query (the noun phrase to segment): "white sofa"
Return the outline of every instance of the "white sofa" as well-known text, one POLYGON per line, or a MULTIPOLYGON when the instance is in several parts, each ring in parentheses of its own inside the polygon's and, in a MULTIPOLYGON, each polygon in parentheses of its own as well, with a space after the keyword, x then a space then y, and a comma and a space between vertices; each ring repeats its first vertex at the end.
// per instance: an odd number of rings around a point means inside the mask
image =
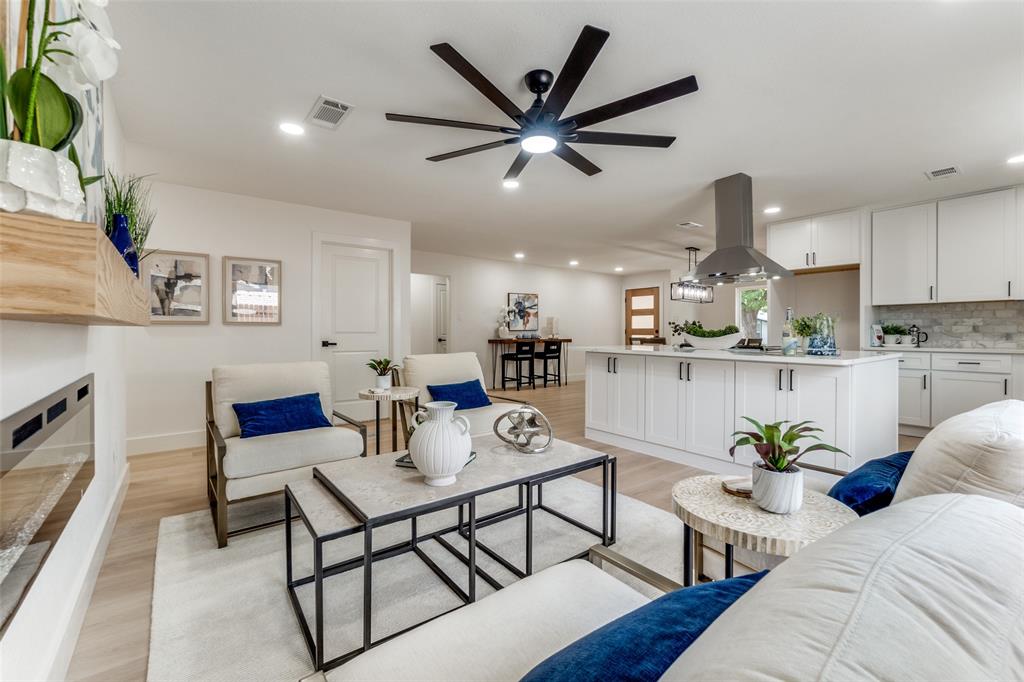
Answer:
POLYGON ((366 454, 366 425, 333 410, 329 367, 324 362, 295 362, 221 366, 212 369, 212 381, 206 383, 207 415, 207 445, 208 493, 219 547, 225 547, 229 536, 246 531, 250 528, 227 531, 227 508, 229 504, 245 499, 281 491, 288 482, 310 478, 314 465, 366 454), (241 439, 239 424, 232 405, 241 402, 251 402, 291 396, 318 392, 323 413, 333 424, 336 417, 357 429, 327 427, 241 439))
MULTIPOLYGON (((471 352, 409 355, 404 358, 400 376, 402 385, 420 388, 420 403, 427 401, 431 398, 426 386, 459 383, 477 379, 486 393, 486 383, 481 366, 475 353, 471 352)), ((491 401, 500 401, 487 406, 478 408, 459 410, 458 414, 467 418, 470 423, 470 435, 482 435, 492 433, 494 420, 515 407, 507 403, 522 403, 526 402, 489 394, 491 401)))

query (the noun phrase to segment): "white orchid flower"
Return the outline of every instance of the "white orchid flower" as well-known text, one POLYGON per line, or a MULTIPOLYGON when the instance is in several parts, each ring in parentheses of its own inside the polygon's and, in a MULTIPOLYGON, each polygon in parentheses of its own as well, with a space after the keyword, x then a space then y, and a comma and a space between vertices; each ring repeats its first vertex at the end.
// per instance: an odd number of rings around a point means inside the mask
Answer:
POLYGON ((113 29, 106 12, 104 8, 109 0, 77 0, 78 11, 83 20, 89 24, 112 49, 121 49, 120 45, 113 37, 113 29))
POLYGON ((85 87, 98 86, 101 82, 110 78, 117 73, 119 62, 116 52, 102 36, 91 28, 79 22, 65 27, 68 34, 63 43, 63 48, 72 52, 74 56, 58 53, 54 54, 53 58, 63 73, 67 73, 77 85, 85 87))

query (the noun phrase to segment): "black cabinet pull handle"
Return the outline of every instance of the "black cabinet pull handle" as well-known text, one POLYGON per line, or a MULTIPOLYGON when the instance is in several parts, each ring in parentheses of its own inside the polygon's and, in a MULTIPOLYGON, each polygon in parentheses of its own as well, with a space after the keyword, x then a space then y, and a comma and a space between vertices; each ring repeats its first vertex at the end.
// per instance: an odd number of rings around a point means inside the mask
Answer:
POLYGON ((979 365, 982 363, 979 361, 958 361, 958 365, 979 365))
POLYGON ((691 381, 691 363, 687 361, 686 366, 686 381, 691 381))
POLYGON ((613 373, 617 373, 617 362, 618 358, 616 357, 614 358, 613 359, 613 373))
POLYGON ((611 363, 612 359, 610 355, 606 360, 607 360, 606 365, 606 371, 607 373, 611 373, 611 363))
POLYGON ((684 381, 683 370, 684 362, 680 362, 679 365, 679 374, 678 376, 680 381, 684 381))
POLYGON ((783 377, 784 369, 780 368, 778 371, 778 391, 783 391, 783 377))
POLYGON ((923 381, 923 390, 927 390, 927 374, 923 374, 925 375, 922 375, 923 381))
POLYGON ((810 264, 809 257, 809 253, 806 253, 805 251, 805 266, 809 266, 810 264))
POLYGON ((339 345, 337 344, 339 343, 329 341, 327 340, 322 340, 321 343, 321 347, 324 348, 330 347, 339 345))
POLYGON ((933 300, 934 296, 933 295, 934 289, 934 285, 930 285, 929 288, 929 300, 933 300))
POLYGON ((816 252, 812 252, 812 265, 816 265, 816 252))
POLYGON ((793 385, 794 383, 794 369, 790 369, 789 372, 789 391, 794 391, 793 385))
POLYGON ((1004 396, 1008 396, 1008 378, 1004 378, 1004 396))

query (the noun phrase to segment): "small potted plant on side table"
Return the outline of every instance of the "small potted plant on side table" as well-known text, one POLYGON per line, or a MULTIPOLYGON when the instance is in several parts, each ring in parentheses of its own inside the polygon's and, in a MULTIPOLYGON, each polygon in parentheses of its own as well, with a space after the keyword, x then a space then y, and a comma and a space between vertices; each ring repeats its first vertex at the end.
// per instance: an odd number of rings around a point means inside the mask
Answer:
POLYGON ((734 455, 736 447, 751 445, 762 461, 752 464, 752 498, 759 507, 769 512, 783 514, 793 513, 801 509, 803 498, 803 471, 795 466, 795 462, 810 452, 823 451, 846 454, 843 450, 822 442, 814 433, 823 430, 813 426, 811 420, 785 426, 788 420, 763 425, 754 419, 744 416, 745 420, 754 426, 755 431, 737 431, 732 436, 741 436, 730 449, 730 454, 734 455), (797 441, 808 438, 818 441, 801 451, 797 441))
POLYGON ((400 369, 400 366, 394 363, 388 358, 371 359, 366 365, 376 373, 376 388, 382 390, 389 390, 392 386, 392 370, 400 369))

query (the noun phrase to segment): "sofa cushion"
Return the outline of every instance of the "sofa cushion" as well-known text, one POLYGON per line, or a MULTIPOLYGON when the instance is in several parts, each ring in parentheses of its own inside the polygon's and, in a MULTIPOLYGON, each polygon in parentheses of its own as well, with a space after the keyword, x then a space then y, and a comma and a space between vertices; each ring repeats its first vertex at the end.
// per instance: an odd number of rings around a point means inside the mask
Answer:
POLYGON ((456 410, 464 410, 484 407, 492 404, 485 392, 481 383, 476 378, 467 381, 458 383, 438 385, 428 385, 427 389, 432 399, 436 401, 450 401, 457 403, 456 410))
POLYGON ((359 456, 364 448, 361 435, 352 429, 337 427, 324 427, 293 432, 275 434, 246 439, 235 437, 225 439, 224 473, 227 478, 241 478, 359 456))
POLYGON ((248 438, 333 426, 324 415, 318 393, 309 393, 300 395, 246 403, 236 403, 232 405, 239 423, 241 439, 248 438))
POLYGON ((829 496, 841 502, 852 509, 860 516, 882 509, 891 503, 895 492, 913 452, 907 451, 868 461, 839 480, 828 492, 829 496))
POLYGON ((214 420, 224 438, 239 436, 240 429, 232 404, 274 399, 308 393, 319 393, 323 414, 331 415, 333 409, 330 372, 326 362, 294 362, 290 363, 268 363, 244 365, 233 365, 214 367, 212 371, 212 393, 214 420))
POLYGON ((778 566, 712 624, 663 676, 663 680, 917 680, 1024 679, 1024 570, 1024 510, 1001 501, 975 495, 944 494, 912 499, 865 516, 807 547, 778 566))
POLYGON ((934 428, 918 446, 896 490, 893 504, 918 496, 949 492, 985 495, 1007 501, 1018 506, 1024 506, 1024 401, 1008 400, 989 404, 946 420, 934 428))
POLYGON ((328 682, 387 680, 397 682, 408 680, 434 681, 471 680, 478 682, 505 682, 519 679, 540 661, 587 633, 648 602, 645 597, 588 562, 575 560, 553 566, 374 648, 326 674, 328 682))
POLYGON ((523 682, 574 682, 615 680, 623 682, 656 682, 665 671, 703 632, 710 624, 760 580, 768 571, 702 584, 668 593, 652 602, 622 616, 569 645, 541 663, 523 678, 523 682))
POLYGON ((481 386, 486 387, 486 382, 479 362, 475 353, 471 352, 410 355, 404 358, 401 373, 404 385, 416 387, 425 390, 427 386, 457 383, 476 379, 480 381, 481 386))

